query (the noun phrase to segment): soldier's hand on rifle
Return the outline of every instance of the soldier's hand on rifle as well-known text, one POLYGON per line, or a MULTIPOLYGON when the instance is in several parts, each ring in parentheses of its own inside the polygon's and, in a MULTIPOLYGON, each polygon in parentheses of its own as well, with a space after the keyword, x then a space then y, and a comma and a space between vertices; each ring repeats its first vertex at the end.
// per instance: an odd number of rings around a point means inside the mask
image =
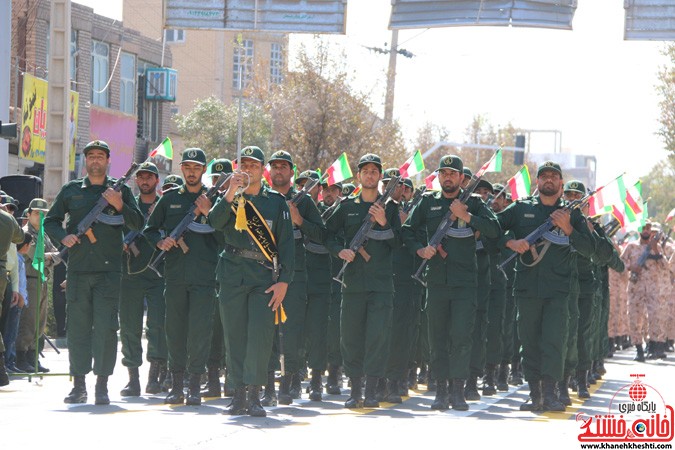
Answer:
POLYGON ((121 212, 123 208, 123 203, 122 196, 121 192, 116 191, 112 188, 108 188, 103 194, 103 196, 107 202, 119 212, 121 212))
POLYGON ((450 206, 450 211, 451 209, 453 215, 458 219, 463 220, 466 224, 470 223, 471 214, 468 211, 468 206, 457 199, 455 199, 450 206))
POLYGON ((225 198, 228 203, 232 203, 235 195, 238 189, 246 185, 248 180, 247 175, 242 172, 234 172, 229 182, 229 186, 225 194, 225 198))
POLYGON ((570 210, 558 209, 552 212, 550 216, 552 220, 553 225, 559 227, 563 232, 567 236, 571 235, 573 228, 570 221, 570 210))
POLYGON ((522 254, 529 250, 530 244, 524 239, 514 240, 510 240, 506 242, 505 246, 513 251, 517 253, 522 254))
POLYGON ((176 240, 169 236, 157 242, 157 246, 160 250, 167 251, 171 250, 173 247, 177 247, 177 243, 176 240))
POLYGON ((381 226, 386 226, 387 222, 385 211, 384 207, 378 204, 379 203, 374 203, 369 209, 369 213, 376 222, 381 226))
POLYGON ((425 259, 430 259, 436 254, 437 250, 434 246, 428 246, 417 250, 417 252, 416 252, 419 257, 425 259))
POLYGON ((70 248, 75 245, 79 243, 80 243, 80 239, 75 235, 74 234, 70 234, 70 235, 65 236, 61 241, 62 244, 67 247, 70 248))
POLYGON ((288 286, 288 283, 284 282, 277 282, 267 289, 264 293, 272 293, 272 297, 268 305, 274 312, 282 302, 286 294, 288 286))
POLYGON ((292 223, 298 227, 302 225, 303 221, 303 219, 298 210, 297 206, 293 203, 289 201, 290 202, 287 202, 290 212, 292 223))
POLYGON ((195 204, 197 208, 197 212, 201 215, 208 216, 210 210, 212 206, 212 202, 207 198, 205 194, 201 194, 195 201, 195 204))
POLYGON ((344 260, 350 263, 354 260, 355 256, 355 252, 354 252, 350 249, 342 249, 338 254, 339 257, 344 260))

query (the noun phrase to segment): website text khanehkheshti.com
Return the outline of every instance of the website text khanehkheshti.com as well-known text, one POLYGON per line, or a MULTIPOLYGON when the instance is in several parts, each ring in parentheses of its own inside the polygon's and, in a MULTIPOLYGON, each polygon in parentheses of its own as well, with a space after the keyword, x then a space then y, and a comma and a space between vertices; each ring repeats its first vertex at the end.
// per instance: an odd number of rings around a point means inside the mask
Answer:
POLYGON ((650 443, 635 443, 626 442, 622 443, 610 443, 580 444, 580 449, 672 449, 672 444, 650 443))

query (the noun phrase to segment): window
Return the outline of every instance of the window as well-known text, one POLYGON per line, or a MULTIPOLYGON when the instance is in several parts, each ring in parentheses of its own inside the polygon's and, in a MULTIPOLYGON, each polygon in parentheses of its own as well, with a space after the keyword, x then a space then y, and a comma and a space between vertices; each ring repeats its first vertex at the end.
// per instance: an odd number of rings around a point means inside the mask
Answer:
POLYGON ((234 42, 233 73, 233 82, 232 87, 237 90, 245 88, 250 80, 252 76, 253 58, 254 54, 253 41, 247 39, 240 42, 236 40, 234 42))
POLYGON ((166 29, 165 32, 165 42, 170 43, 185 43, 185 30, 179 29, 166 29))
POLYGON ((135 106, 134 101, 136 94, 136 78, 135 55, 122 52, 121 57, 120 84, 120 111, 130 114, 135 114, 135 106))
POLYGON ((92 41, 92 103, 99 106, 108 107, 108 92, 107 85, 109 74, 109 45, 105 43, 97 41, 92 41))
POLYGON ((77 46, 78 31, 71 29, 70 44, 70 69, 71 89, 76 91, 77 83, 77 57, 79 53, 77 46))
POLYGON ((280 84, 283 80, 283 76, 282 72, 283 64, 282 48, 281 44, 277 43, 271 43, 270 62, 270 79, 271 83, 276 84, 280 84))
MULTIPOLYGON (((139 84, 138 95, 139 93, 138 116, 138 129, 137 136, 153 143, 159 143, 160 135, 160 107, 158 101, 147 100, 144 98, 145 88, 145 84, 139 84)), ((146 78, 145 73, 147 68, 156 67, 156 64, 152 64, 146 61, 138 60, 136 71, 138 77, 139 83, 145 83, 146 78)))

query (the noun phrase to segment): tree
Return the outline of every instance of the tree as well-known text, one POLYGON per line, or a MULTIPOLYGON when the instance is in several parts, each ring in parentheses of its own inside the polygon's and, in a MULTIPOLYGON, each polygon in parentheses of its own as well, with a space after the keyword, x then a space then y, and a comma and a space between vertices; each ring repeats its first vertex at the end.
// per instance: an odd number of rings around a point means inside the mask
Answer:
POLYGON ((658 221, 662 222, 675 205, 673 201, 673 192, 675 192, 675 167, 671 158, 661 161, 655 165, 646 178, 642 182, 642 195, 644 199, 649 199, 648 204, 648 209, 649 217, 653 217, 658 221))
POLYGON ((317 37, 314 55, 310 55, 304 46, 300 48, 297 58, 297 69, 285 74, 283 85, 270 85, 265 77, 257 77, 253 82, 250 95, 272 118, 273 128, 273 150, 284 149, 291 153, 299 170, 320 168, 324 171, 342 152, 346 152, 353 168, 360 157, 367 153, 375 153, 381 157, 385 166, 397 167, 408 158, 398 124, 387 124, 373 112, 366 93, 358 92, 351 87, 344 57, 332 57, 329 45, 317 37))
POLYGON ((659 85, 657 85, 657 91, 662 98, 659 104, 661 111, 659 119, 661 126, 657 134, 662 137, 665 144, 666 149, 670 154, 671 161, 675 162, 675 44, 671 44, 664 50, 664 54, 670 58, 670 65, 662 67, 658 77, 659 79, 659 85))
MULTIPOLYGON (((186 116, 179 115, 175 118, 178 129, 187 147, 200 147, 206 152, 207 158, 226 157, 235 160, 237 152, 237 130, 238 104, 226 105, 214 96, 195 102, 195 106, 186 116)), ((266 151, 270 149, 271 129, 271 118, 264 110, 254 104, 248 103, 243 104, 242 117, 242 146, 255 145, 266 151)))

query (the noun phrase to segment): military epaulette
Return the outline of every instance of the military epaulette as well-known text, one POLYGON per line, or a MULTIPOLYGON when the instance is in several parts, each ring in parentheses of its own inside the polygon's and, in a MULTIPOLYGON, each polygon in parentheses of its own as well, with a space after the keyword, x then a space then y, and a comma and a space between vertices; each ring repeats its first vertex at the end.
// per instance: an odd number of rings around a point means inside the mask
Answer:
POLYGON ((421 195, 424 197, 429 197, 434 195, 438 193, 440 191, 428 190, 421 195))
POLYGON ((182 187, 183 186, 175 186, 170 188, 169 188, 163 191, 163 195, 165 195, 170 192, 176 191, 182 187))
POLYGON ((268 188, 264 191, 270 194, 274 194, 279 196, 283 199, 286 200, 286 197, 282 194, 275 190, 271 188, 268 188))
POLYGON ((77 185, 81 185, 84 181, 84 177, 80 178, 79 178, 69 181, 65 186, 77 185))

